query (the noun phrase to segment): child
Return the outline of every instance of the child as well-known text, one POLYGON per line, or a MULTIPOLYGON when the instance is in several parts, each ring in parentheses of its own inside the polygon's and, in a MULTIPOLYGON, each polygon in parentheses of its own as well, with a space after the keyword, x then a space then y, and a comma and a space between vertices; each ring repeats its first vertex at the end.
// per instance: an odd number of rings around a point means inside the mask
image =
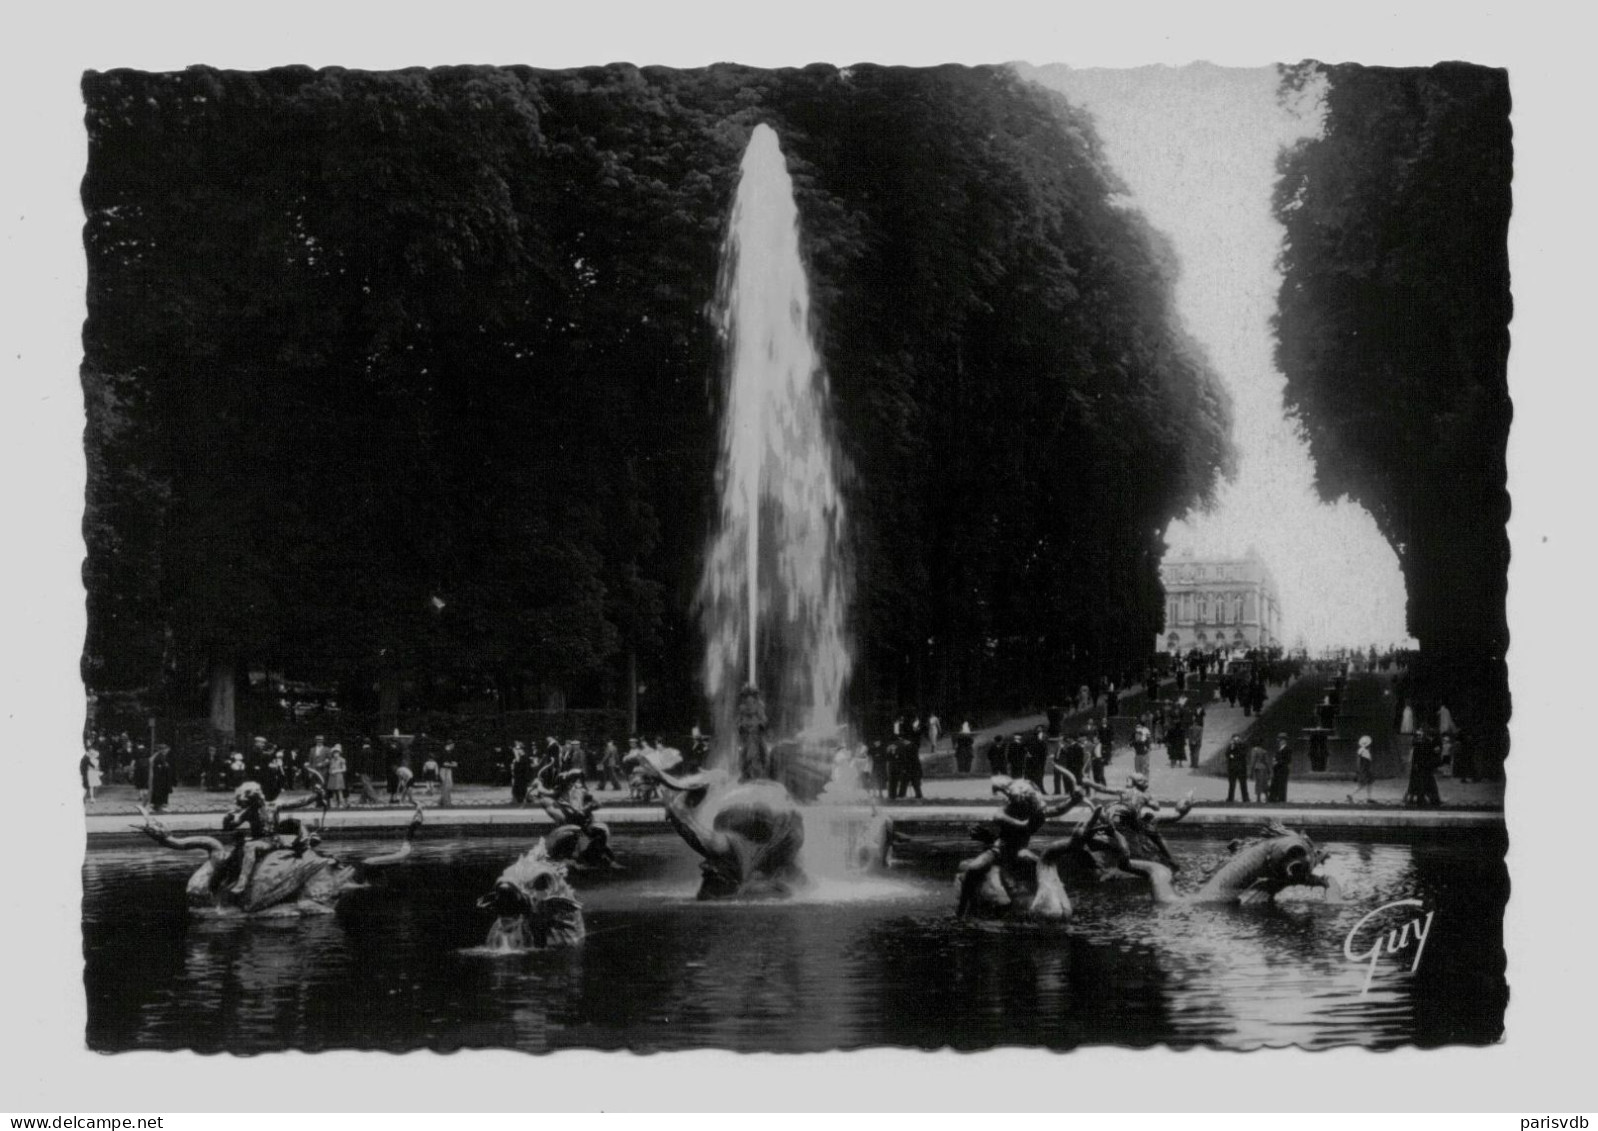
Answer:
POLYGON ((327 763, 328 779, 328 789, 333 805, 340 808, 346 808, 348 793, 346 777, 349 768, 340 743, 332 747, 327 763))

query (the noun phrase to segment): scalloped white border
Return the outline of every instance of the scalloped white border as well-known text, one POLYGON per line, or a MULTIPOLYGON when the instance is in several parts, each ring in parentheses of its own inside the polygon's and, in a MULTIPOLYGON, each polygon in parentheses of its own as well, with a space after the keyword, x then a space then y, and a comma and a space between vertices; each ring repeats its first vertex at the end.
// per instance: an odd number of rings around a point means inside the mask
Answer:
POLYGON ((770 1109, 976 1110, 1085 1107, 1190 1110, 1576 1110, 1590 1096, 1591 948, 1578 837, 1593 800, 1597 757, 1585 719, 1594 636, 1582 592, 1593 547, 1584 457, 1594 440, 1589 418, 1591 273, 1576 274, 1576 254, 1592 251, 1590 68, 1576 55, 1588 42, 1562 5, 1523 2, 1490 12, 1477 4, 1324 4, 1086 5, 1012 3, 897 5, 811 0, 786 5, 673 3, 373 5, 288 0, 237 12, 206 3, 32 5, 9 16, 5 47, 5 174, 0 176, 5 292, 0 421, 5 533, 0 768, 8 925, 0 935, 6 986, 0 993, 0 1108, 22 1111, 301 1110, 770 1109), (77 191, 85 152, 77 78, 85 67, 177 68, 196 62, 251 69, 291 62, 383 68, 457 62, 527 63, 551 67, 621 60, 691 66, 727 59, 757 65, 1030 61, 1102 66, 1197 60, 1248 65, 1306 57, 1408 66, 1455 58, 1511 68, 1516 150, 1511 385, 1517 411, 1511 442, 1514 753, 1509 764, 1513 891, 1507 923, 1512 993, 1505 1043, 1497 1047, 1372 1055, 1081 1050, 1064 1056, 1015 1050, 967 1056, 878 1051, 801 1058, 672 1053, 620 1063, 602 1054, 292 1055, 296 1062, 167 1054, 94 1055, 84 1051, 78 888, 83 832, 71 746, 80 724, 82 409, 77 380, 84 276, 77 191))

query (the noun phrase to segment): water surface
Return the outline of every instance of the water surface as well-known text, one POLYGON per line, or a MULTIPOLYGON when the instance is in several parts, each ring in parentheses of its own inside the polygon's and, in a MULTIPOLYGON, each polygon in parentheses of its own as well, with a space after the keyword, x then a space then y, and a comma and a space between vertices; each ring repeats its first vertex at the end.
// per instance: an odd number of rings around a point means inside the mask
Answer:
MULTIPOLYGON (((1509 883, 1500 852, 1466 844, 1332 843, 1329 870, 1346 888, 1345 904, 1326 903, 1314 893, 1265 907, 1156 907, 1136 891, 1116 886, 1072 893, 1078 917, 1065 927, 978 924, 953 920, 951 878, 958 853, 934 847, 862 888, 830 886, 799 903, 730 905, 695 902, 696 862, 675 835, 618 835, 627 872, 575 879, 586 907, 589 939, 573 952, 489 956, 480 951, 489 923, 473 903, 528 842, 508 839, 424 840, 382 886, 349 894, 336 915, 277 921, 196 921, 187 917, 181 889, 197 858, 150 847, 89 851, 85 862, 84 941, 89 1047, 109 1051, 153 1048, 250 1053, 292 1049, 624 1048, 806 1051, 881 1045, 975 1049, 1007 1044, 1067 1048, 1085 1044, 1376 1046, 1488 1043, 1500 1037, 1506 996, 1500 926, 1509 883), (1419 897, 1436 913, 1419 970, 1410 973, 1408 956, 1383 959, 1367 993, 1365 968, 1344 959, 1343 940, 1360 917, 1383 903, 1419 897)), ((1224 841, 1189 836, 1173 843, 1185 876, 1194 879, 1224 855, 1224 841)), ((329 843, 352 857, 379 850, 379 841, 329 843)))

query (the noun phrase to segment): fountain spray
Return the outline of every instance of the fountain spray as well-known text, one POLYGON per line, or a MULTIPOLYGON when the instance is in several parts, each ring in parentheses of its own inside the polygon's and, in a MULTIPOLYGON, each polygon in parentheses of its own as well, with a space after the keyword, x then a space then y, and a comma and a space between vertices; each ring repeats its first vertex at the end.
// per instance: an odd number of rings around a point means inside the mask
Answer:
POLYGON ((761 124, 753 132, 743 158, 718 286, 719 319, 726 343, 726 394, 717 471, 721 510, 700 586, 700 610, 708 644, 703 675, 719 735, 730 736, 740 689, 761 682, 774 732, 831 736, 840 725, 842 693, 852 665, 845 628, 848 593, 842 550, 843 504, 835 481, 836 447, 830 424, 829 386, 811 335, 809 288, 800 252, 798 212, 790 176, 775 131, 761 124))

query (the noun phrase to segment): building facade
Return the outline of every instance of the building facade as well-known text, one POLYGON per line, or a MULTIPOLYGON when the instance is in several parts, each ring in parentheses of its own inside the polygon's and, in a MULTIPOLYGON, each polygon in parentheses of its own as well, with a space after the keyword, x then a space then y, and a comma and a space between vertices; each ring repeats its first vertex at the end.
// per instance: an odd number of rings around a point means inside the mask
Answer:
POLYGON ((1165 631, 1156 640, 1155 650, 1185 653, 1192 649, 1247 649, 1281 645, 1281 611, 1277 587, 1267 567, 1253 548, 1243 558, 1199 558, 1189 554, 1169 555, 1159 569, 1166 597, 1165 631))

